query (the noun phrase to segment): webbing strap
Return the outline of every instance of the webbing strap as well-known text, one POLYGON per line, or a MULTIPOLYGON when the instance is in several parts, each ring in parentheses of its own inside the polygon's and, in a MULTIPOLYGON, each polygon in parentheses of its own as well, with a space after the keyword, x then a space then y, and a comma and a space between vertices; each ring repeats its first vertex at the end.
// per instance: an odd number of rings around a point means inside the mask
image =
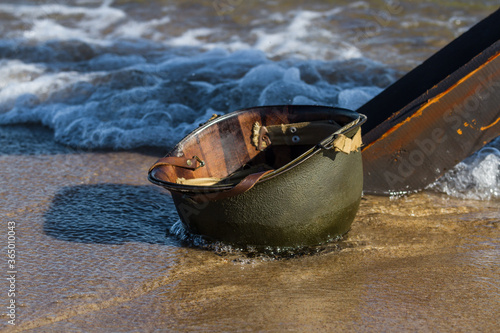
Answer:
POLYGON ((190 196, 190 198, 197 202, 203 202, 219 200, 235 196, 243 193, 249 190, 263 177, 274 170, 262 171, 264 172, 254 173, 247 176, 235 186, 229 190, 213 193, 201 194, 197 194, 193 196, 190 196))
POLYGON ((328 121, 315 121, 313 122, 306 122, 287 124, 265 126, 261 126, 258 122, 254 123, 252 141, 253 145, 259 150, 265 150, 271 143, 274 145, 314 145, 332 134, 337 130, 341 128, 337 123, 328 121))
POLYGON ((186 169, 195 170, 205 165, 205 162, 196 156, 194 156, 190 159, 185 157, 176 157, 170 156, 161 158, 149 169, 148 173, 150 173, 156 168, 160 166, 169 165, 177 167, 185 168, 186 169))

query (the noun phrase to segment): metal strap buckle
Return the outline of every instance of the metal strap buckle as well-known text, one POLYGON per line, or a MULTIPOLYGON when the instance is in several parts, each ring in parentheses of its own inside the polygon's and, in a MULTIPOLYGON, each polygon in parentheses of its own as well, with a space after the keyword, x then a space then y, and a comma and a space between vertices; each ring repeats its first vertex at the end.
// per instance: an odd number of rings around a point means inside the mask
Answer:
POLYGON ((200 164, 197 166, 196 166, 194 170, 196 170, 201 167, 204 167, 205 166, 205 162, 197 156, 196 155, 191 158, 194 159, 200 164))

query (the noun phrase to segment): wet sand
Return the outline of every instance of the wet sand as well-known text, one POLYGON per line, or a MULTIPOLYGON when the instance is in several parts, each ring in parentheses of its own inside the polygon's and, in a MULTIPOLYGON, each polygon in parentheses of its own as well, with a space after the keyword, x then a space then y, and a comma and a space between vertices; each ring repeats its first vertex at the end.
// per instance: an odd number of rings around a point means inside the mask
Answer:
MULTIPOLYGON (((8 318, 2 310, 2 331, 65 332, 111 331, 115 332, 176 331, 405 331, 491 332, 497 330, 500 310, 499 280, 500 272, 500 211, 498 201, 461 200, 433 193, 420 193, 397 199, 383 197, 365 196, 351 230, 343 241, 321 248, 318 253, 279 259, 268 256, 251 256, 226 249, 215 251, 190 246, 167 232, 178 219, 169 194, 147 182, 146 172, 157 156, 132 152, 81 152, 52 143, 51 131, 38 127, 0 127, 1 208, 3 234, 7 235, 7 221, 16 221, 16 305, 16 326, 7 325, 8 318)), ((1 301, 4 307, 8 304, 7 284, 4 279, 1 301)), ((3 252, 8 247, 4 236, 3 252)))

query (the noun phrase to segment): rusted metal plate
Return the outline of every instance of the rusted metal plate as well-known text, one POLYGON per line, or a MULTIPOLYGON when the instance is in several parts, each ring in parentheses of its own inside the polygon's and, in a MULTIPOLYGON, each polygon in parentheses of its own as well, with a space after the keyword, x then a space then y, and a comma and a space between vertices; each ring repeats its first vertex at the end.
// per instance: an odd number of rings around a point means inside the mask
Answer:
POLYGON ((466 40, 469 46, 474 38, 483 38, 476 48, 484 46, 484 39, 494 40, 491 44, 450 74, 449 69, 441 70, 442 80, 427 87, 416 97, 414 91, 406 93, 400 89, 411 89, 412 80, 416 80, 418 90, 422 91, 422 86, 436 80, 435 73, 446 59, 439 55, 444 49, 421 65, 429 70, 436 67, 430 82, 415 75, 425 76, 425 72, 418 68, 410 73, 371 101, 360 108, 358 112, 367 114, 369 119, 374 114, 376 119, 366 126, 363 138, 365 145, 363 151, 364 173, 364 192, 369 193, 386 194, 421 190, 441 176, 448 170, 493 139, 500 135, 500 40, 500 12, 499 10, 445 48, 451 47, 456 51, 460 49, 459 39, 466 40), (496 25, 494 32, 478 30, 477 27, 496 25), (394 97, 397 110, 392 110, 391 97, 394 97), (391 114, 381 122, 380 117, 387 116, 388 109, 391 114), (381 108, 381 104, 386 103, 386 108, 381 108))

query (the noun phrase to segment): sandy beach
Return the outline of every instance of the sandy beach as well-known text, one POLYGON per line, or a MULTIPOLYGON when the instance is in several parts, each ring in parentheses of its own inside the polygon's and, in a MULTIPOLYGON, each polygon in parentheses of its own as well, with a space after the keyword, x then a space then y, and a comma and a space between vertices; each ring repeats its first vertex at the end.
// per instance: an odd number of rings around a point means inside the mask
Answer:
MULTIPOLYGON (((82 152, 53 143, 50 131, 42 127, 4 126, 2 130, 0 163, 2 189, 0 213, 5 236, 8 221, 14 221, 16 235, 15 326, 9 324, 6 312, 2 316, 3 331, 63 332, 216 331, 419 331, 490 332, 495 331, 500 308, 498 288, 500 235, 498 202, 454 199, 448 196, 425 192, 395 199, 365 195, 351 230, 343 240, 318 249, 316 254, 279 257, 242 253, 226 247, 209 250, 184 242, 168 232, 178 218, 168 193, 147 183, 146 170, 158 157, 137 152, 82 152)), ((1 297, 4 308, 10 302, 4 289, 1 297)))

